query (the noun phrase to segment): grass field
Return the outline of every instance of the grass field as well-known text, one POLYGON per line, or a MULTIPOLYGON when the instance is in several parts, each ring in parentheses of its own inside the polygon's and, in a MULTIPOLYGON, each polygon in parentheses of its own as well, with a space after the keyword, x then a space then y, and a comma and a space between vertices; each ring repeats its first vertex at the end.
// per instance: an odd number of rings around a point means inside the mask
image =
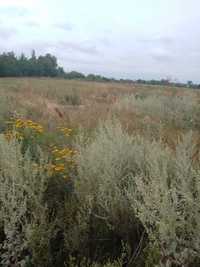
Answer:
POLYGON ((101 83, 77 81, 71 81, 59 79, 13 79, 0 79, 1 112, 0 116, 11 116, 15 113, 23 117, 39 121, 51 128, 60 123, 68 124, 71 127, 79 127, 80 125, 87 128, 94 128, 100 120, 105 120, 112 116, 118 118, 129 131, 141 130, 146 126, 157 126, 162 124, 171 130, 183 130, 187 128, 194 129, 198 128, 198 111, 194 112, 198 107, 200 99, 200 92, 197 90, 169 87, 135 85, 112 83, 101 83))
POLYGON ((124 266, 151 267, 157 266, 164 267, 197 267, 200 263, 200 203, 200 91, 187 88, 164 87, 136 84, 102 83, 44 78, 0 78, 0 212, 1 216, 0 253, 1 266, 63 267, 88 266, 120 267, 124 266))

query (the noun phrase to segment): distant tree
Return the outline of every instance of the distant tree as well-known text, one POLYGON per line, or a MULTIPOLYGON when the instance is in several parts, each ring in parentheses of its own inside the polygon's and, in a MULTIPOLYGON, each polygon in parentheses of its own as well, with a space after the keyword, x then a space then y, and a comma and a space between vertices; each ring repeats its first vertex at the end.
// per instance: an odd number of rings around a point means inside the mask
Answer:
POLYGON ((95 75, 93 74, 88 74, 86 78, 88 79, 86 80, 93 81, 95 80, 95 75))
POLYGON ((87 80, 90 81, 106 82, 108 82, 112 80, 110 79, 100 75, 90 74, 89 73, 86 77, 87 80))
POLYGON ((17 59, 14 53, 12 52, 7 52, 9 53, 4 53, 0 55, 0 75, 1 77, 18 76, 18 72, 17 59))
POLYGON ((35 50, 33 50, 31 56, 31 58, 29 60, 29 65, 28 72, 29 76, 38 76, 38 72, 37 59, 36 55, 35 50))
POLYGON ((146 81, 142 79, 139 79, 135 81, 140 84, 145 84, 146 82, 146 81))
POLYGON ((188 87, 192 87, 193 86, 193 82, 192 81, 188 81, 187 84, 188 87))
POLYGON ((117 82, 129 84, 135 83, 151 85, 166 85, 183 87, 185 86, 200 89, 200 84, 195 84, 191 81, 188 81, 187 84, 182 83, 175 81, 173 83, 171 78, 169 78, 158 80, 149 80, 139 79, 135 81, 128 79, 124 79, 116 80, 118 79, 109 78, 99 75, 93 74, 89 74, 86 76, 82 73, 75 71, 73 71, 66 73, 62 67, 58 66, 57 58, 49 53, 45 55, 41 55, 37 58, 35 50, 32 50, 31 56, 27 57, 22 53, 18 58, 13 51, 9 52, 0 54, 0 77, 26 77, 24 76, 31 77, 61 77, 67 79, 77 79, 90 81, 105 82, 117 82))
POLYGON ((65 72, 63 68, 62 67, 58 67, 57 70, 57 76, 60 77, 64 77, 65 76, 65 72))
POLYGON ((65 74, 65 78, 70 79, 84 79, 85 77, 85 75, 79 72, 73 71, 70 72, 65 74))
POLYGON ((13 52, 11 52, 0 54, 0 77, 8 77, 37 76, 51 76, 49 77, 61 76, 63 77, 65 73, 63 68, 59 67, 58 66, 56 57, 50 54, 46 54, 45 56, 39 56, 37 59, 35 51, 33 50, 30 58, 27 58, 23 53, 17 58, 13 52))
POLYGON ((165 79, 161 79, 160 84, 163 85, 169 85, 170 84, 170 80, 167 78, 165 79))
POLYGON ((18 61, 18 70, 19 76, 29 76, 29 61, 26 56, 22 53, 19 58, 18 61))
POLYGON ((37 68, 38 76, 48 76, 53 77, 57 76, 57 61, 56 57, 51 55, 52 54, 47 54, 44 56, 39 56, 38 60, 37 61, 37 68))

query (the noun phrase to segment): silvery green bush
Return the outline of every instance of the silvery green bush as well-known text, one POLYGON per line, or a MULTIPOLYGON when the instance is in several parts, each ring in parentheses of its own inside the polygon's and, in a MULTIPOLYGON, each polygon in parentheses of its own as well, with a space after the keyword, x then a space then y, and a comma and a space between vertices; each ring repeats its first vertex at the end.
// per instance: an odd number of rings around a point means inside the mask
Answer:
POLYGON ((114 104, 114 110, 119 111, 124 110, 133 111, 144 116, 149 116, 154 119, 159 119, 160 123, 174 127, 182 128, 186 129, 197 128, 199 124, 199 102, 198 98, 191 94, 184 94, 180 96, 172 95, 158 95, 160 94, 154 95, 154 94, 141 97, 133 94, 129 94, 131 95, 126 95, 122 97, 119 101, 114 104))
POLYGON ((0 263, 4 266, 26 266, 42 267, 67 266, 71 267, 80 266, 115 266, 176 267, 199 267, 200 228, 199 224, 200 216, 200 160, 193 133, 189 132, 181 136, 176 146, 172 149, 163 144, 161 140, 152 140, 136 135, 129 135, 125 129, 116 121, 110 120, 102 124, 90 135, 85 135, 82 130, 77 137, 76 144, 78 152, 76 158, 77 170, 74 176, 70 194, 65 194, 66 181, 57 177, 50 177, 46 169, 48 159, 38 146, 37 151, 38 157, 33 159, 29 149, 22 153, 21 144, 15 140, 7 141, 4 136, 0 134, 0 204, 1 224, 5 237, 0 243, 0 263))
POLYGON ((189 132, 177 146, 175 151, 173 152, 159 144, 150 144, 146 146, 145 159, 144 163, 147 167, 146 174, 142 171, 132 175, 132 179, 127 190, 127 195, 135 212, 145 228, 150 240, 154 246, 159 247, 160 259, 158 266, 196 266, 194 262, 199 262, 200 249, 200 227, 199 223, 200 217, 200 208, 199 204, 200 196, 200 170, 199 159, 192 160, 195 150, 193 143, 192 134, 189 132))
POLYGON ((39 161, 36 165, 32 160, 28 150, 24 155, 21 151, 21 145, 15 140, 7 141, 3 135, 0 135, 0 206, 1 222, 5 236, 2 246, 2 250, 0 257, 2 266, 10 266, 10 264, 15 264, 15 266, 23 266, 27 260, 28 262, 31 251, 29 244, 31 242, 33 226, 36 227, 37 224, 42 222, 41 219, 45 212, 45 205, 43 201, 43 196, 48 184, 48 176, 44 167, 47 161, 42 153, 38 148, 39 161))
MULTIPOLYGON (((149 141, 139 136, 130 136, 122 128, 119 123, 109 122, 100 126, 96 131, 92 139, 86 140, 82 137, 79 142, 79 148, 80 153, 77 159, 78 165, 78 178, 76 182, 76 190, 78 197, 85 208, 84 218, 91 216, 95 217, 113 229, 117 229, 118 233, 123 232, 123 236, 131 235, 128 230, 137 228, 138 223, 138 219, 148 237, 148 246, 143 239, 143 247, 154 248, 158 250, 158 259, 150 266, 195 266, 195 262, 199 261, 200 233, 199 229, 200 211, 199 205, 200 191, 200 171, 199 158, 194 159, 195 147, 193 144, 193 133, 183 135, 176 147, 175 151, 168 148, 160 141, 149 141), (126 222, 122 219, 129 218, 126 222)), ((136 262, 134 261, 134 248, 129 257, 129 264, 136 262)), ((140 240, 142 236, 142 232, 140 232, 140 240)))

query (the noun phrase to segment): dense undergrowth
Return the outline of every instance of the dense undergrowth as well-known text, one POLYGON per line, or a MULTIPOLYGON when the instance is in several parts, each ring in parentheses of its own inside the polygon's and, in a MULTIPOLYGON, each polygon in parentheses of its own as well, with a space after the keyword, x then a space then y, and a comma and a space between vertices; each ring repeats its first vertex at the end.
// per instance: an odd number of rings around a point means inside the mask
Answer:
MULTIPOLYGON (((194 99, 188 104, 186 98, 153 97, 133 96, 125 97, 113 105, 111 118, 91 129, 81 128, 73 129, 63 126, 52 129, 26 118, 27 116, 10 118, 9 107, 5 104, 0 113, 1 130, 0 139, 0 266, 33 267, 126 267, 198 267, 200 263, 200 175, 199 108, 198 102, 194 99), (149 117, 147 126, 143 120, 140 125, 142 132, 130 131, 129 125, 125 126, 117 112, 134 110, 149 117), (178 133, 171 143, 165 141, 168 129, 176 129, 178 133), (159 100, 166 101, 164 110, 159 100), (156 116, 160 120, 153 121, 156 116)), ((3 98, 2 103, 7 101, 3 98)))
POLYGON ((64 127, 57 129, 63 137, 62 142, 65 147, 47 146, 43 140, 46 133, 42 126, 29 120, 16 119, 10 122, 8 130, 0 136, 0 179, 1 189, 0 193, 1 213, 1 266, 59 266, 195 266, 199 265, 200 230, 199 226, 200 172, 198 144, 194 144, 192 132, 182 135, 174 151, 159 141, 154 141, 147 140, 143 137, 129 135, 117 121, 110 121, 100 126, 89 136, 83 131, 73 136, 72 130, 64 127))

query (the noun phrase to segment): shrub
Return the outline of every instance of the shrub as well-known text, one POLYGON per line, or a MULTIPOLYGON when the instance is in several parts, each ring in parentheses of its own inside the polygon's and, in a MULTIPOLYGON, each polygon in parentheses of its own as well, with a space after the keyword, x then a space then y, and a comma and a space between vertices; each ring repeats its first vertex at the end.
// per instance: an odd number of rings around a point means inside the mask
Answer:
POLYGON ((64 97, 65 98, 62 98, 61 102, 62 104, 75 105, 79 105, 81 104, 81 100, 79 95, 78 94, 76 90, 72 90, 71 93, 66 94, 64 97))
POLYGON ((127 196, 132 203, 132 207, 145 228, 153 247, 157 247, 160 255, 159 266, 198 266, 200 251, 199 252, 200 242, 200 236, 199 219, 200 209, 199 205, 200 193, 200 185, 199 158, 194 164, 193 157, 195 150, 193 144, 192 134, 189 132, 177 146, 174 153, 165 148, 160 144, 142 144, 141 149, 145 150, 145 157, 143 163, 146 168, 142 168, 136 173, 131 175, 132 179, 127 190, 127 196))
POLYGON ((133 137, 130 137, 121 127, 119 123, 110 121, 98 128, 94 134, 92 139, 85 141, 84 136, 80 136, 78 149, 79 153, 77 159, 78 177, 75 182, 75 189, 80 205, 80 222, 86 222, 86 228, 84 232, 88 233, 87 240, 90 240, 90 252, 94 253, 93 257, 98 257, 102 258, 106 256, 111 258, 115 258, 119 256, 121 252, 123 242, 130 248, 129 255, 126 255, 127 260, 134 253, 140 240, 140 236, 143 229, 135 217, 129 201, 125 194, 127 187, 130 173, 135 172, 136 163, 139 156, 136 146, 132 150, 133 142, 133 137))
POLYGON ((0 137, 0 151, 1 155, 0 160, 0 206, 1 218, 5 235, 3 246, 3 251, 1 255, 1 263, 5 266, 10 266, 11 263, 21 266, 19 262, 17 262, 19 259, 23 261, 30 256, 31 251, 30 251, 28 246, 30 233, 30 227, 33 222, 38 223, 38 214, 42 215, 45 211, 45 205, 43 199, 43 195, 46 189, 48 182, 48 176, 45 170, 46 159, 40 150, 38 150, 40 161, 36 164, 32 161, 28 151, 23 155, 21 152, 21 145, 14 139, 8 142, 2 134, 0 137))
POLYGON ((73 189, 72 177, 75 173, 76 166, 73 159, 75 152, 70 146, 63 147, 63 140, 71 135, 72 130, 66 127, 59 127, 57 132, 62 141, 59 147, 52 145, 47 149, 46 145, 43 141, 46 133, 41 125, 30 120, 22 119, 15 119, 10 121, 9 128, 1 137, 0 152, 2 156, 0 160, 0 186, 4 189, 1 193, 0 198, 1 208, 3 220, 3 231, 6 237, 2 240, 3 246, 2 264, 6 261, 8 265, 13 261, 19 265, 19 258, 24 261, 24 257, 28 256, 34 266, 41 266, 45 267, 58 266, 64 266, 66 255, 64 251, 64 222, 66 222, 65 215, 65 200, 71 196, 73 189), (9 160, 11 160, 12 168, 9 168, 9 160), (44 151, 39 147, 39 143, 44 149, 44 151), (13 216, 14 222, 9 222, 13 216), (10 251, 16 251, 15 254, 10 251), (6 227, 10 227, 8 231, 6 227))
POLYGON ((141 96, 131 94, 123 97, 119 102, 115 104, 115 109, 120 110, 125 109, 130 111, 133 110, 144 116, 150 116, 151 119, 157 119, 161 123, 165 125, 169 126, 173 128, 189 129, 193 128, 196 129, 199 121, 198 116, 199 112, 198 101, 194 96, 190 95, 177 96, 159 95, 151 95, 144 97, 139 97, 141 96))
MULTIPOLYGON (((185 134, 179 142, 174 152, 159 141, 149 141, 139 136, 130 136, 123 130, 119 124, 110 121, 98 128, 91 139, 87 140, 81 136, 79 143, 79 154, 77 158, 78 166, 78 178, 75 183, 76 191, 82 213, 80 221, 88 221, 88 226, 83 230, 89 233, 89 237, 100 239, 107 235, 111 229, 113 237, 119 237, 120 241, 117 245, 119 255, 121 247, 121 242, 126 242, 129 248, 126 256, 129 266, 134 266, 142 262, 141 257, 147 266, 194 266, 198 266, 200 241, 199 230, 199 199, 200 195, 199 188, 200 183, 199 158, 194 159, 195 147, 192 133, 185 134), (92 222, 93 233, 90 231, 92 222), (132 240, 132 235, 138 237, 132 240)), ((112 251, 108 257, 114 256, 115 245, 111 243, 112 251)), ((93 242, 92 251, 98 248, 98 243, 93 242)), ((106 245, 102 243, 101 248, 106 245)), ((109 246, 106 251, 109 252, 109 246)))
POLYGON ((11 98, 7 97, 9 96, 0 95, 0 132, 3 132, 5 129, 7 125, 6 126, 6 121, 10 118, 11 114, 11 110, 13 110, 13 108, 11 104, 11 98))
MULTIPOLYGON (((71 267, 89 266, 96 267, 144 266, 149 267, 194 267, 199 266, 200 229, 199 225, 200 175, 200 160, 199 147, 195 144, 192 132, 182 135, 177 145, 172 149, 168 147, 159 140, 142 137, 138 135, 129 135, 119 122, 112 120, 100 124, 97 129, 89 133, 80 130, 75 142, 77 153, 72 143, 65 145, 68 141, 62 138, 58 140, 59 145, 47 148, 49 142, 44 142, 45 137, 42 126, 29 120, 18 119, 12 122, 10 130, 7 134, 0 135, 0 235, 0 262, 1 266, 62 267, 66 266, 71 267)), ((67 138, 71 133, 71 129, 64 127, 59 127, 59 132, 67 138)))

